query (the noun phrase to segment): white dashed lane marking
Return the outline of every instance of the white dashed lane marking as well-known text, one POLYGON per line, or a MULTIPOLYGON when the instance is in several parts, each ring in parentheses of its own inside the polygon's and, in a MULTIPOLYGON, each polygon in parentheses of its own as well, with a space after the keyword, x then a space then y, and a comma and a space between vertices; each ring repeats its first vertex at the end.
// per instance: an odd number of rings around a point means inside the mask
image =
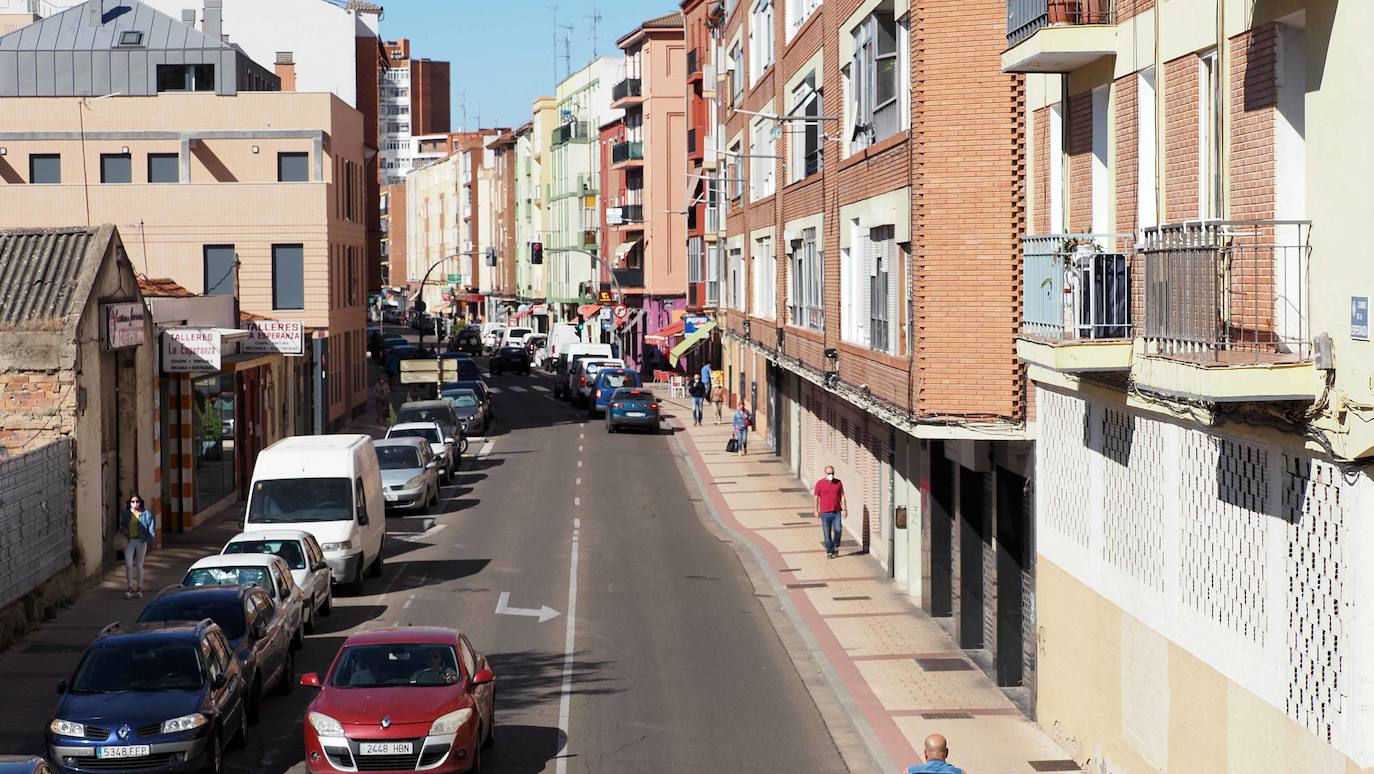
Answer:
POLYGON ((511 390, 515 392, 520 393, 526 392, 526 388, 522 386, 515 385, 510 387, 511 390))

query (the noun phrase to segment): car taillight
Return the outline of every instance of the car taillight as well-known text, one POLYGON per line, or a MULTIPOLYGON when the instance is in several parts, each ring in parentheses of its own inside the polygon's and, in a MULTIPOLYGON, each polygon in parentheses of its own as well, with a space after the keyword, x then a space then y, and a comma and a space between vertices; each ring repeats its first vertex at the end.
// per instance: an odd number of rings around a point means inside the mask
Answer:
POLYGON ((655 409, 659 408, 658 404, 656 403, 651 403, 646 407, 651 409, 655 409))
POLYGON ((622 408, 624 404, 620 403, 611 403, 611 408, 622 408))
POLYGON ((578 378, 580 379, 579 383, 582 387, 586 385, 586 378, 587 377, 583 376, 578 378))
POLYGON ((596 392, 596 396, 599 400, 602 397, 603 391, 598 389, 596 392))

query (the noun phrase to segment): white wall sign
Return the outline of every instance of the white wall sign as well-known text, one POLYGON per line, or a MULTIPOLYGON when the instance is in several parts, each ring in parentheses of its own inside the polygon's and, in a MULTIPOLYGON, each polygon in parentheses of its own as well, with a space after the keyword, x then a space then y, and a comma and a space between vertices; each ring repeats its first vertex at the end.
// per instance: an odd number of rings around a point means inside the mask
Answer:
POLYGON ((243 352, 256 353, 280 353, 286 355, 303 355, 304 329, 302 321, 294 321, 260 320, 262 321, 244 321, 242 328, 250 332, 248 338, 242 342, 241 348, 243 352))
POLYGON ((220 331, 216 329, 196 328, 180 328, 163 331, 162 364, 164 372, 173 373, 202 373, 219 371, 221 367, 222 340, 220 331))
POLYGON ((144 343, 146 307, 140 302, 104 304, 105 328, 105 347, 112 350, 138 346, 144 343))

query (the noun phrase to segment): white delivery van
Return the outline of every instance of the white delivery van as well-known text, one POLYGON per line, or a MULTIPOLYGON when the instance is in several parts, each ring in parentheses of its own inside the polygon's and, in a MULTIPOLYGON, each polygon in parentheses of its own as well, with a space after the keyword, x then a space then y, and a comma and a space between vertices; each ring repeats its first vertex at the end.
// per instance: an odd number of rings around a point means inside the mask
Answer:
POLYGON ((379 577, 383 566, 382 552, 385 535, 385 506, 379 466, 371 437, 359 434, 294 436, 279 441, 260 452, 255 463, 243 527, 245 533, 295 528, 312 534, 321 545, 334 583, 349 585, 355 594, 362 591, 364 570, 379 577))
POLYGON ((555 323, 548 335, 548 345, 550 357, 554 358, 563 353, 568 346, 581 342, 575 323, 555 323))
POLYGON ((530 327, 510 327, 503 330, 500 346, 518 346, 522 345, 524 337, 534 332, 530 327))

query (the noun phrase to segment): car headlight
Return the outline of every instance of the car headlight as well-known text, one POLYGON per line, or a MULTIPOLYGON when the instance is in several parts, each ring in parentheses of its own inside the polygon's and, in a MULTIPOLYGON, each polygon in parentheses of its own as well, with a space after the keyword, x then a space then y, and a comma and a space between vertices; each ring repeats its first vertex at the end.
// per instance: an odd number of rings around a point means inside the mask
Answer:
POLYGON ((204 715, 197 713, 192 714, 164 721, 161 728, 161 733, 166 734, 196 729, 206 724, 207 720, 204 715))
POLYGON ((308 720, 317 733, 322 736, 343 736, 344 732, 341 723, 333 718, 318 712, 311 712, 307 714, 308 720))
POLYGON ((49 728, 51 732, 60 736, 79 737, 85 737, 85 729, 83 724, 60 719, 55 719, 51 721, 49 728))
POLYGON ((345 551, 349 550, 353 547, 353 543, 350 539, 340 542, 326 543, 322 544, 321 548, 324 552, 345 551))
POLYGON ((433 722, 429 731, 429 735, 439 735, 454 734, 471 719, 474 711, 470 708, 465 708, 442 716, 433 722))
POLYGON ((407 481, 404 488, 411 489, 418 488, 423 485, 424 481, 423 477, 417 476, 407 481))

